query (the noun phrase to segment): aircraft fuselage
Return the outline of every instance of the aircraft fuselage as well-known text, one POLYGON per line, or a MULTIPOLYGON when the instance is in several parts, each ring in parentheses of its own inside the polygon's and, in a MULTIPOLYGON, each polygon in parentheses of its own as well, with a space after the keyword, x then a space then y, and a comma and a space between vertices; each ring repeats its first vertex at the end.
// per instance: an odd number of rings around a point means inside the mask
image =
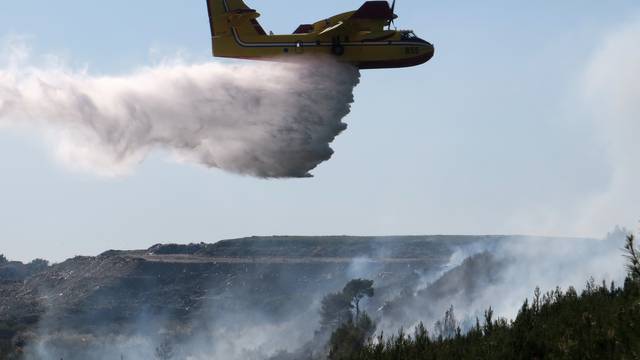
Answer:
POLYGON ((368 1, 359 10, 339 14, 312 24, 300 25, 292 35, 279 35, 267 34, 256 20, 261 15, 246 6, 242 0, 208 0, 214 56, 232 58, 283 61, 295 60, 304 56, 314 56, 329 55, 342 62, 350 63, 362 69, 393 68, 416 66, 429 61, 434 55, 434 45, 414 35, 412 31, 400 31, 387 29, 396 17, 386 1, 368 1))
POLYGON ((319 55, 323 54, 335 56, 338 60, 351 63, 362 69, 393 68, 414 66, 422 64, 430 60, 434 55, 434 46, 420 38, 406 39, 401 39, 402 33, 395 31, 386 31, 375 36, 368 36, 360 39, 336 38, 329 40, 322 40, 315 34, 241 36, 237 30, 233 29, 231 36, 226 35, 214 37, 214 56, 260 60, 281 60, 294 59, 302 55, 319 55))

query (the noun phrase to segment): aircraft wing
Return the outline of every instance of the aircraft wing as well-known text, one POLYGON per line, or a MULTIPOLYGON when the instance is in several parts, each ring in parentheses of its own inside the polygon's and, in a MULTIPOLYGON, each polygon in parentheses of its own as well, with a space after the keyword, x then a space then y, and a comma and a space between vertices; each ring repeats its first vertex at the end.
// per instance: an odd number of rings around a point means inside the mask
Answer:
POLYGON ((389 23, 387 22, 394 20, 397 16, 393 12, 387 1, 367 1, 351 16, 349 20, 356 23, 362 23, 379 24, 382 28, 389 23))
POLYGON ((330 37, 344 35, 361 31, 378 32, 383 31, 385 26, 391 21, 397 17, 393 12, 387 1, 366 1, 357 11, 353 12, 347 17, 321 31, 319 35, 330 37))
POLYGON ((367 1, 345 21, 351 29, 358 31, 369 31, 374 32, 383 31, 385 26, 386 26, 397 17, 393 12, 387 1, 367 1))

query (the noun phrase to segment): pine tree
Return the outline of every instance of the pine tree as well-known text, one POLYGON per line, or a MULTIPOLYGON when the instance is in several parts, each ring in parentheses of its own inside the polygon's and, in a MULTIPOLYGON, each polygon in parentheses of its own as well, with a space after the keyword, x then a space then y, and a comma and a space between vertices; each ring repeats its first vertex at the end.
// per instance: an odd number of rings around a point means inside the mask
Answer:
POLYGON ((636 281, 640 281, 640 253, 635 246, 635 238, 633 234, 629 234, 626 239, 625 248, 626 253, 625 256, 628 260, 627 267, 628 273, 631 279, 636 281))

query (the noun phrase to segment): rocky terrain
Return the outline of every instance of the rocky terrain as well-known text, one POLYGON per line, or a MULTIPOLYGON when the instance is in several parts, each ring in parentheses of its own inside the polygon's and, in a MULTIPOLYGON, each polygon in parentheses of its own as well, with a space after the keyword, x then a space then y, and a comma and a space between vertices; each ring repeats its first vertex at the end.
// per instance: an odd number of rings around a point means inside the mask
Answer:
MULTIPOLYGON (((141 328, 153 327, 153 333, 175 332, 187 337, 194 333, 229 324, 230 318, 237 327, 243 324, 286 324, 293 321, 309 323, 308 332, 312 332, 317 318, 317 305, 322 296, 341 288, 349 279, 368 278, 375 281, 377 296, 368 306, 371 311, 385 311, 386 300, 402 297, 403 291, 414 293, 419 284, 434 274, 441 274, 447 270, 452 255, 457 251, 478 246, 488 249, 511 238, 504 236, 414 236, 405 237, 256 237, 218 242, 214 244, 156 245, 146 250, 128 251, 111 250, 94 257, 78 257, 32 272, 9 272, 0 265, 0 335, 6 352, 20 350, 42 339, 70 333, 99 337, 108 334, 138 334, 141 328)), ((489 271, 473 270, 485 277, 495 273, 499 264, 489 259, 482 259, 466 265, 478 267, 477 261, 490 264, 489 271)), ((429 285, 443 292, 448 292, 447 279, 429 285)), ((460 277, 457 272, 451 272, 450 278, 460 277)))

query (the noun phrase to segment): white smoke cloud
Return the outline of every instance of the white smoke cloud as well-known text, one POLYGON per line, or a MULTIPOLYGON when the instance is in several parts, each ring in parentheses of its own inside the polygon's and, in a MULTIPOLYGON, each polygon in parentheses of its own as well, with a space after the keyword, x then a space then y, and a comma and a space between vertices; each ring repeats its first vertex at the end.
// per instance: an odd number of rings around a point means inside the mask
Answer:
POLYGON ((349 113, 353 97, 352 91, 359 81, 359 73, 355 68, 326 59, 295 64, 273 63, 250 63, 243 65, 225 65, 214 62, 190 65, 171 64, 143 68, 125 76, 98 76, 57 65, 35 66, 29 64, 29 51, 19 42, 11 41, 5 52, 6 63, 0 69, 0 126, 19 126, 40 130, 52 140, 57 157, 70 166, 108 176, 125 175, 155 150, 167 151, 179 159, 242 174, 264 177, 306 177, 320 163, 329 159, 333 152, 329 145, 346 126, 341 120, 349 113))
POLYGON ((607 190, 595 198, 586 206, 579 227, 601 229, 620 223, 631 227, 640 217, 640 188, 636 180, 640 178, 640 168, 637 160, 640 153, 640 49, 637 42, 640 37, 640 18, 613 31, 607 36, 590 61, 585 73, 585 92, 586 106, 594 115, 595 129, 607 147, 611 170, 610 182, 607 190))
POLYGON ((400 301, 400 311, 392 311, 379 319, 379 331, 392 334, 400 327, 411 329, 420 322, 432 327, 437 320, 441 319, 451 305, 464 330, 475 325, 476 318, 483 320, 484 312, 491 307, 497 317, 514 320, 526 298, 531 299, 535 288, 539 287, 543 294, 558 287, 565 291, 571 286, 581 292, 591 277, 598 284, 605 280, 607 287, 613 281, 618 287, 623 284, 626 275, 625 260, 621 249, 624 243, 625 232, 619 228, 602 240, 588 239, 512 237, 498 243, 478 242, 461 247, 452 253, 446 269, 451 272, 436 272, 424 275, 418 284, 414 299, 403 303, 404 297, 397 297, 391 301, 400 301))

